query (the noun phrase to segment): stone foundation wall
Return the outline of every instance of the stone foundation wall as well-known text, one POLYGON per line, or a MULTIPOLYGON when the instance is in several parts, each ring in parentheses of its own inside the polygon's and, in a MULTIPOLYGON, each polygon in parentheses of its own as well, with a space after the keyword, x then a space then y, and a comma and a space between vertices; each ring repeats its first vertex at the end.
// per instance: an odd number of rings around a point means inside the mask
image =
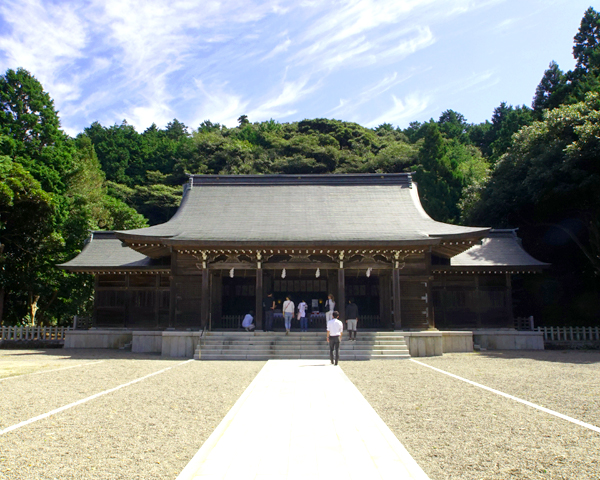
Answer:
POLYGON ((473 330, 473 342, 483 348, 490 350, 544 350, 544 340, 542 332, 532 331, 525 331, 494 329, 482 329, 480 330, 473 330))
POLYGON ((139 353, 162 353, 162 345, 163 341, 162 339, 163 331, 134 331, 132 341, 132 352, 139 353))
POLYGON ((64 348, 82 349, 89 348, 118 349, 132 341, 132 330, 107 330, 91 329, 89 330, 72 330, 65 334, 64 348))

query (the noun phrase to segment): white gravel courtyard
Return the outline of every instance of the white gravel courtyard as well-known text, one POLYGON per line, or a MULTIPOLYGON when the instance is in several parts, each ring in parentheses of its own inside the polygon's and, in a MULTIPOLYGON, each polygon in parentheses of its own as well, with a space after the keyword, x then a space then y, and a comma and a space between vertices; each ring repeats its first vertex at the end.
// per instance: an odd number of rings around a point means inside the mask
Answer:
MULTIPOLYGON (((203 362, 103 350, 54 350, 38 351, 0 350, 0 479, 175 479, 264 365, 264 362, 203 362), (39 416, 70 406, 36 421, 39 416)), ((556 417, 410 361, 345 362, 340 366, 431 479, 600 479, 600 433, 556 417)), ((447 354, 442 357, 419 359, 423 363, 536 404, 600 428, 600 352, 544 351, 540 352, 490 352, 479 354, 447 354)), ((269 415, 269 404, 255 414, 269 415)), ((252 449, 260 449, 262 445, 248 445, 252 449)))

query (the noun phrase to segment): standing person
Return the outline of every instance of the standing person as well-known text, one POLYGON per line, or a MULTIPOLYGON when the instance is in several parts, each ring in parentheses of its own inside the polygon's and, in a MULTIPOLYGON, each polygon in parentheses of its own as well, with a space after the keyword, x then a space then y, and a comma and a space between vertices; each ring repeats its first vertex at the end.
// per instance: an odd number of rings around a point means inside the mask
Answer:
POLYGON ((263 302, 264 313, 265 317, 264 332, 273 331, 273 325, 274 311, 276 307, 275 300, 272 293, 269 293, 265 298, 263 302))
POLYGON ((295 304, 291 301, 289 296, 286 296, 286 299, 283 304, 283 312, 285 324, 286 331, 286 335, 288 335, 290 331, 291 327, 291 323, 295 309, 295 304))
POLYGON ((342 338, 343 329, 343 325, 339 318, 339 313, 336 311, 332 311, 332 320, 328 321, 327 326, 327 342, 329 343, 330 355, 331 364, 338 365, 339 357, 339 350, 342 338), (335 353, 335 362, 334 359, 334 351, 335 353))
POLYGON ((242 322, 242 326, 245 330, 249 332, 253 330, 254 330, 255 326, 253 323, 253 312, 251 309, 248 314, 246 314, 242 322))
POLYGON ((332 294, 329 294, 327 300, 325 304, 326 314, 326 321, 329 322, 332 318, 332 314, 335 309, 335 302, 334 298, 332 294))
POLYGON ((301 332, 307 332, 308 330, 308 320, 306 314, 306 310, 308 306, 303 299, 301 301, 298 306, 298 317, 300 321, 300 328, 301 332))
POLYGON ((349 341, 356 341, 356 336, 358 316, 358 308, 351 298, 346 307, 346 318, 347 328, 349 336, 349 341))

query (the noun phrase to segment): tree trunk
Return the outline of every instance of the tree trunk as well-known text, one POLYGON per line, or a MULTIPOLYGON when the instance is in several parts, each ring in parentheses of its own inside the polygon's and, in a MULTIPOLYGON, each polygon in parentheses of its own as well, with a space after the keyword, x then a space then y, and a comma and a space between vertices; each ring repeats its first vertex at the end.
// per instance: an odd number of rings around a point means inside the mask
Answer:
POLYGON ((52 295, 49 301, 43 308, 39 308, 37 317, 39 321, 38 322, 40 326, 43 326, 43 324, 45 320, 45 314, 49 308, 53 303, 57 297, 58 292, 59 291, 55 290, 52 295))
POLYGON ((3 325, 3 313, 4 301, 5 291, 3 287, 0 287, 0 325, 3 325))
POLYGON ((36 319, 35 319, 38 308, 37 304, 40 297, 39 295, 34 295, 33 292, 29 292, 29 296, 30 318, 32 326, 36 326, 36 319))

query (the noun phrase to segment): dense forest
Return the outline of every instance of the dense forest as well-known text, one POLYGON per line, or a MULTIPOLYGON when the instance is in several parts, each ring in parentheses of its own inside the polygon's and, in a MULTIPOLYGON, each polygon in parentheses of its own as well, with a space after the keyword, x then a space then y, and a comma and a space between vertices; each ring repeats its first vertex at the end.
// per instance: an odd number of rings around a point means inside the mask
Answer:
POLYGON ((243 114, 234 129, 207 120, 194 129, 174 119, 163 130, 154 125, 140 133, 125 121, 119 125, 103 126, 95 122, 73 139, 60 130, 60 121, 52 98, 26 69, 8 70, 0 79, 0 323, 68 323, 71 315, 88 312, 93 294, 92 277, 65 273, 54 266, 77 255, 91 229, 124 229, 161 223, 169 219, 177 208, 187 174, 298 174, 382 172, 413 172, 425 210, 435 219, 444 222, 518 229, 526 249, 534 256, 553 265, 547 274, 515 277, 516 315, 535 315, 537 324, 600 325, 600 14, 589 7, 574 38, 573 54, 577 64, 572 71, 563 72, 555 62, 550 63, 533 95, 532 107, 501 103, 494 111, 490 121, 473 125, 458 112, 446 109, 437 120, 414 122, 402 130, 386 123, 372 129, 340 120, 316 119, 281 124, 273 120, 253 123, 243 114))

